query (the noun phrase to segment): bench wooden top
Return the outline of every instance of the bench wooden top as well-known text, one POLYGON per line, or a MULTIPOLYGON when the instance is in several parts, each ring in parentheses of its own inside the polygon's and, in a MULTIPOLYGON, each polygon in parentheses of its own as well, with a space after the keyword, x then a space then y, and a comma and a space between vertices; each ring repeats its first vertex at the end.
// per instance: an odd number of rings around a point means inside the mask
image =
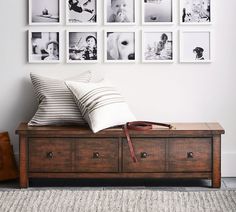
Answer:
MULTIPOLYGON (((27 123, 21 123, 17 129, 15 134, 31 136, 33 137, 41 135, 51 137, 65 137, 76 137, 80 136, 85 137, 109 137, 124 136, 123 132, 122 127, 116 127, 103 130, 95 134, 88 128, 90 127, 82 126, 84 127, 78 126, 44 126, 36 127, 28 126, 27 123)), ((169 129, 162 127, 158 127, 151 130, 145 131, 129 131, 132 136, 158 137, 158 136, 162 137, 183 136, 181 135, 190 136, 209 136, 222 134, 226 133, 219 123, 171 123, 175 129, 169 129)))

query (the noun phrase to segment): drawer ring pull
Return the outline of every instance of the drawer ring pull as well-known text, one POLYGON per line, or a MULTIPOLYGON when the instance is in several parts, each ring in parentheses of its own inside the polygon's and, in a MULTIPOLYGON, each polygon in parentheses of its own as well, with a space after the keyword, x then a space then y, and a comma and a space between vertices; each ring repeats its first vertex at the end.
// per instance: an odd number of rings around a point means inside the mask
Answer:
POLYGON ((187 152, 187 158, 193 158, 194 156, 193 152, 187 152))
POLYGON ((141 158, 147 158, 148 157, 148 153, 146 152, 141 152, 141 158))
POLYGON ((93 154, 93 158, 99 158, 100 154, 99 156, 99 152, 94 152, 93 154))
POLYGON ((48 159, 52 159, 54 156, 53 152, 47 152, 46 156, 47 156, 48 159))

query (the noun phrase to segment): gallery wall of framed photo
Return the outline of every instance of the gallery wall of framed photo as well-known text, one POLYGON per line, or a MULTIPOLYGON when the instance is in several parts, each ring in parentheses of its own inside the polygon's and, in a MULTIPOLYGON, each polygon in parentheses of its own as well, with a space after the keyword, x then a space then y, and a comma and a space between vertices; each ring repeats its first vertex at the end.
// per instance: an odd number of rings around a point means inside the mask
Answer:
POLYGON ((62 62, 71 63, 134 63, 138 62, 147 63, 172 63, 176 62, 185 63, 208 63, 212 61, 212 34, 211 30, 212 20, 212 0, 142 0, 140 1, 134 0, 41 0, 29 0, 29 7, 28 54, 28 63, 58 63, 62 62))

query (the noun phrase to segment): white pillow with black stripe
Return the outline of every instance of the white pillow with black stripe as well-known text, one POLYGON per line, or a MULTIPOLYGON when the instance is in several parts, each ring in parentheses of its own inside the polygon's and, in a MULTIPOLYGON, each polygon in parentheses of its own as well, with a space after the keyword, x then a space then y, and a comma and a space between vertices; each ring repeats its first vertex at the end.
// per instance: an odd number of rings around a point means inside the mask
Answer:
MULTIPOLYGON (((61 125, 80 124, 82 125, 86 123, 82 117, 81 113, 75 103, 73 96, 65 84, 63 80, 54 79, 46 77, 41 76, 34 73, 30 73, 31 80, 37 97, 39 102, 37 111, 33 117, 28 124, 30 126, 61 125)), ((89 82, 92 77, 91 71, 87 71, 78 76, 74 77, 77 82, 89 82)))
POLYGON ((88 123, 93 132, 95 133, 101 130, 111 127, 125 124, 126 122, 135 121, 135 116, 133 115, 124 99, 116 89, 106 82, 94 83, 85 83, 69 81, 66 81, 66 84, 73 94, 76 102, 81 112, 83 117, 88 123))

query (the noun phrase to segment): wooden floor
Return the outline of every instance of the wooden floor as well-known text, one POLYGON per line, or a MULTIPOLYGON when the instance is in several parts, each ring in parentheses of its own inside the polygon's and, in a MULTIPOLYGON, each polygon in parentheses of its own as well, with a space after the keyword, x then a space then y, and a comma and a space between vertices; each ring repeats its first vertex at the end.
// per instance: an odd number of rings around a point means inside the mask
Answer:
MULTIPOLYGON (((145 189, 143 188, 156 190, 175 191, 198 191, 219 190, 211 188, 211 181, 207 180, 150 180, 146 179, 140 180, 68 180, 64 180, 60 179, 60 180, 53 179, 49 180, 41 179, 35 179, 30 182, 30 189, 51 188, 71 188, 80 187, 80 189, 92 189, 96 188, 107 189, 121 188, 126 189, 145 189)), ((236 177, 234 178, 222 178, 222 184, 220 190, 236 189, 236 177)), ((14 180, 15 181, 10 181, 0 182, 0 190, 13 189, 18 189, 18 181, 14 180)))

